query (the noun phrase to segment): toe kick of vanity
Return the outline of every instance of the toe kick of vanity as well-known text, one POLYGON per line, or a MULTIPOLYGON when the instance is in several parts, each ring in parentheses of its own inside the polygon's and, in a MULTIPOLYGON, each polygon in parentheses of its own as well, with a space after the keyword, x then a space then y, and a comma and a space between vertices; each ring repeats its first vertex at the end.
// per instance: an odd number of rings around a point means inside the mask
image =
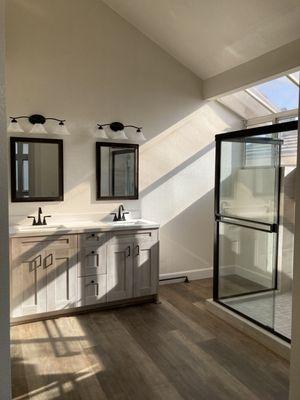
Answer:
POLYGON ((79 313, 96 308, 107 308, 157 300, 159 273, 159 229, 146 229, 142 230, 114 231, 106 232, 97 231, 80 233, 61 234, 57 233, 41 236, 11 237, 10 242, 11 304, 11 323, 14 324, 62 315, 79 313))

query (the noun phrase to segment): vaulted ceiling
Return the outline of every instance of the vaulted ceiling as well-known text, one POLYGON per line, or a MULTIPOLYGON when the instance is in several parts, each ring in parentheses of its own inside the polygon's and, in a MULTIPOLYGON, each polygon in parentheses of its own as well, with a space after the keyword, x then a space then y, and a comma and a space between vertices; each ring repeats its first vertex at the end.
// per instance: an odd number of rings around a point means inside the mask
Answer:
POLYGON ((300 38, 300 0, 102 0, 115 11, 197 75, 203 80, 219 74, 236 67, 295 40, 300 38))

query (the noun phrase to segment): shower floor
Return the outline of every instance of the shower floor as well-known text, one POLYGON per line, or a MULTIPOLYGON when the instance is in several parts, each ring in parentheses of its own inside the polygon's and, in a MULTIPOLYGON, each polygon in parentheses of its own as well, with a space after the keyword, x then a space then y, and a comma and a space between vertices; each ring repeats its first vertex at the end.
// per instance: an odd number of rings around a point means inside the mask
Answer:
MULTIPOLYGON (((276 291, 267 292, 247 295, 236 297, 229 297, 225 299, 220 299, 221 302, 264 325, 266 325, 291 340, 292 299, 292 293, 290 292, 281 293, 276 291)), ((243 278, 239 278, 235 276, 233 280, 236 286, 239 279, 241 284, 241 289, 240 293, 242 293, 242 288, 248 287, 246 288, 258 286, 243 278)), ((227 283, 229 287, 229 282, 227 282, 227 283)))

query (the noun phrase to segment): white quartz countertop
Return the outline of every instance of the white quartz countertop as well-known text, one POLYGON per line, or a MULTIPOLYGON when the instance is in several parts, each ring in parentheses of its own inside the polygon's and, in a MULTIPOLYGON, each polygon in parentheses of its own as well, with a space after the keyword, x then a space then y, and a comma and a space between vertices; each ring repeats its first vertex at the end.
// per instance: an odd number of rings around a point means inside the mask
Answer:
POLYGON ((70 222, 53 224, 49 223, 48 225, 44 226, 19 225, 11 226, 9 232, 11 237, 37 236, 42 235, 53 235, 57 233, 72 234, 88 232, 102 232, 138 229, 159 229, 159 224, 154 222, 141 219, 113 222, 105 222, 101 221, 97 222, 93 221, 88 221, 70 222))

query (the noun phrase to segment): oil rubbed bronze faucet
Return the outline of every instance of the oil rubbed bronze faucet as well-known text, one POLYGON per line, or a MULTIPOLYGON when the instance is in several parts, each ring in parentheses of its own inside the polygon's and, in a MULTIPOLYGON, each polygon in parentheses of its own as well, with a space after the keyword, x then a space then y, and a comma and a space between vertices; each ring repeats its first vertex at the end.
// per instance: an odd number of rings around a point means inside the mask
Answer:
POLYGON ((113 221, 115 222, 120 221, 126 221, 125 214, 129 214, 129 212, 124 211, 124 207, 123 204, 121 204, 118 209, 118 213, 114 213, 116 212, 111 213, 111 215, 114 215, 113 221))
POLYGON ((43 217, 43 221, 41 217, 42 215, 42 209, 40 206, 38 209, 38 217, 37 221, 35 216, 29 216, 26 218, 32 218, 33 220, 32 225, 34 226, 38 226, 47 225, 46 217, 47 218, 51 217, 51 215, 47 215, 43 217))

